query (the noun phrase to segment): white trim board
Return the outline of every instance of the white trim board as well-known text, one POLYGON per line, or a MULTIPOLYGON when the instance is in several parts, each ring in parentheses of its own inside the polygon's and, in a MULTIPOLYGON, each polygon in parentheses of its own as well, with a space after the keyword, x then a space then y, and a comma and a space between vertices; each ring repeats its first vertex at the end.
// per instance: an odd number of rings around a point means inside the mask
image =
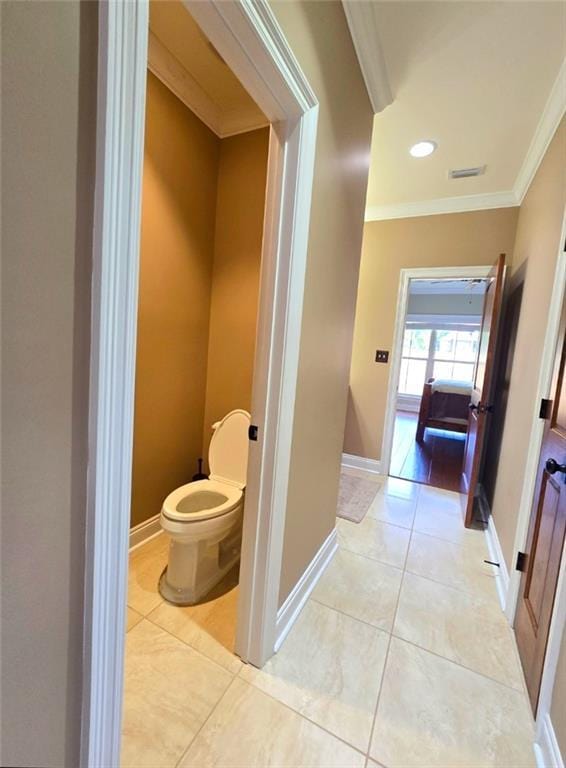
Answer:
POLYGON ((554 83, 524 160, 514 185, 514 193, 519 204, 521 204, 566 110, 566 58, 565 58, 554 83))
MULTIPOLYGON (((542 347, 542 357, 540 365, 537 391, 532 403, 531 426, 520 501, 514 542, 513 557, 526 546, 531 509, 534 497, 539 458, 545 425, 539 416, 540 400, 549 396, 552 379, 555 353, 559 330, 563 302, 566 298, 566 251, 561 251, 557 259, 550 304, 547 313, 548 318, 546 331, 542 347)), ((516 571, 511 571, 509 587, 506 603, 506 611, 510 624, 514 622, 520 586, 521 574, 516 571)), ((559 245, 561 250, 566 237, 566 209, 565 211, 559 245)))
POLYGON ((488 515, 488 525, 485 532, 490 560, 494 562, 499 563, 499 567, 493 565, 493 570, 495 575, 497 592, 501 607, 505 613, 507 596, 509 585, 509 574, 496 529, 494 520, 492 514, 488 515))
POLYGON ((398 386, 400 374, 404 328, 407 312, 410 281, 414 279, 436 279, 475 278, 488 276, 492 267, 486 266, 461 267, 437 267, 406 269, 401 269, 400 274, 397 304, 397 311, 390 357, 390 365, 384 423, 384 429, 381 450, 381 469, 384 475, 389 474, 395 425, 398 386))
MULTIPOLYGON (((141 199, 148 37, 148 0, 129 3, 102 3, 99 15, 97 156, 93 264, 89 440, 81 761, 83 768, 119 764, 122 708, 130 502, 141 199)), ((318 112, 318 101, 288 45, 266 0, 183 0, 205 34, 271 122, 258 329, 251 416, 259 428, 259 440, 250 444, 240 576, 237 652, 245 660, 261 666, 274 651, 297 376, 318 112)))
POLYGON ((148 57, 148 69, 214 133, 220 138, 224 138, 251 131, 270 125, 257 108, 245 111, 229 112, 220 108, 154 33, 149 30, 148 57))
POLYGON ((366 207, 365 222, 404 218, 520 206, 538 168, 566 110, 566 59, 564 59, 548 98, 522 164, 519 170, 512 189, 489 193, 457 196, 405 203, 366 207))
POLYGON ((371 104, 375 113, 379 113, 394 101, 391 89, 379 34, 379 25, 374 4, 370 2, 359 2, 352 0, 342 0, 342 4, 354 46, 371 104))
POLYGON ((549 714, 546 714, 541 720, 541 728, 534 746, 537 768, 564 768, 565 766, 563 757, 560 750, 552 722, 549 714))
POLYGON ((320 578, 338 549, 337 532, 335 527, 330 533, 301 577, 278 611, 277 616, 277 633, 275 645, 275 650, 278 651, 320 578))
POLYGON ((381 474, 381 463, 379 460, 375 460, 362 457, 346 453, 343 453, 341 465, 343 468, 361 470, 373 474, 381 474))
POLYGON ((517 207, 519 203, 513 191, 499 192, 442 198, 408 203, 374 206, 367 206, 365 214, 365 222, 443 214, 510 207, 517 207))
POLYGON ((131 528, 129 534, 129 551, 131 552, 162 533, 163 533, 160 523, 160 513, 139 524, 131 528))

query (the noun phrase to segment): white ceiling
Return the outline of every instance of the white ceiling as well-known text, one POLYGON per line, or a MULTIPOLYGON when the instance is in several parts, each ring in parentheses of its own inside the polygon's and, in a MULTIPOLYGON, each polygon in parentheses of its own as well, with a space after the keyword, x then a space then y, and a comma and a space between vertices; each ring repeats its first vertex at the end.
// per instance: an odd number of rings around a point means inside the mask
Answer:
MULTIPOLYGON (((566 4, 561 2, 468 2, 407 2, 372 2, 374 18, 394 102, 375 116, 367 202, 369 218, 388 218, 387 211, 395 215, 419 214, 419 204, 445 199, 455 201, 453 210, 518 204, 511 195, 566 55, 566 4), (409 146, 424 138, 438 142, 438 150, 429 158, 415 159, 408 154, 409 146), (447 177, 450 169, 487 165, 485 174, 475 178, 451 180, 447 177), (466 197, 479 196, 467 206, 466 197)), ((566 78, 560 84, 558 97, 565 102, 566 78)))

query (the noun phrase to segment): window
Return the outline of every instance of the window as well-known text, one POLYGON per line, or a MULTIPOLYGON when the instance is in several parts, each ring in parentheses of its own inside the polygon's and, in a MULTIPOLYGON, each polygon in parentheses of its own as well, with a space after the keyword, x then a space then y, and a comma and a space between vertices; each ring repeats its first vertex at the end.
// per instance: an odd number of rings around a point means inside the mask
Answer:
POLYGON ((407 327, 404 332, 399 389, 399 394, 421 396, 425 381, 432 377, 446 379, 473 380, 478 353, 479 339, 479 329, 470 330, 417 328, 407 327))

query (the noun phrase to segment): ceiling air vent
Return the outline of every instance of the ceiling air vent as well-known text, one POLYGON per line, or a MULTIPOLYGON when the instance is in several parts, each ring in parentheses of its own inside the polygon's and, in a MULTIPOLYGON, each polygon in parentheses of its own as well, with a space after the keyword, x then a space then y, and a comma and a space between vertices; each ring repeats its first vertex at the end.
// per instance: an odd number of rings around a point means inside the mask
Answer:
POLYGON ((484 174, 486 169, 486 165, 468 168, 450 170, 448 174, 449 178, 456 179, 473 177, 478 176, 484 174))

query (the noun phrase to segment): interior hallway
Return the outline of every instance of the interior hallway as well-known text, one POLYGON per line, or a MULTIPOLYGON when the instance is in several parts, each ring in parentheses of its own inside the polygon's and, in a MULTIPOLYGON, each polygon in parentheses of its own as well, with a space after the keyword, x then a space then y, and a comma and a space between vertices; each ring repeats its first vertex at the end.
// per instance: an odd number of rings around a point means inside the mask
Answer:
POLYGON ((338 519, 339 549, 282 647, 262 671, 245 665, 231 653, 237 594, 233 573, 216 599, 196 608, 180 609, 164 603, 155 587, 166 558, 166 539, 163 534, 131 554, 122 766, 259 766, 384 766, 388 768, 411 766, 506 766, 514 768, 534 766, 533 725, 513 636, 498 603, 493 572, 482 560, 488 556, 483 532, 463 529, 460 495, 399 480, 379 478, 383 484, 364 520, 359 525, 338 519))
POLYGON ((455 432, 435 429, 426 429, 423 443, 419 444, 415 439, 419 414, 405 411, 397 411, 396 415, 390 472, 392 476, 449 490, 463 492, 462 467, 466 435, 455 432))

